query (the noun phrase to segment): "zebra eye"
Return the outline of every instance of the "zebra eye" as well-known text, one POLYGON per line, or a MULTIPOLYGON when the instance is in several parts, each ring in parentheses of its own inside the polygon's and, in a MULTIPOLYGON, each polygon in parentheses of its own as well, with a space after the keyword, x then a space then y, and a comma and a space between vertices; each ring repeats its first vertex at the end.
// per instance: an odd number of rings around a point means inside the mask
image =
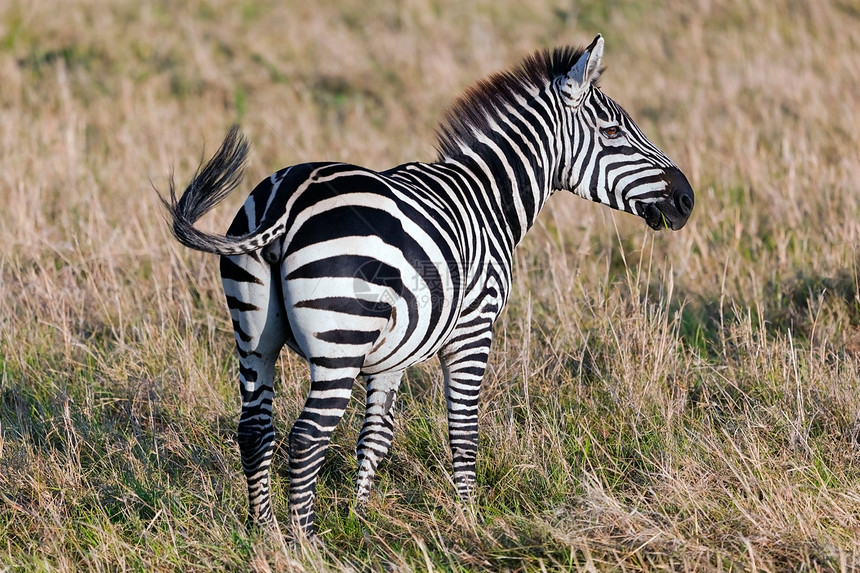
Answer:
POLYGON ((604 128, 600 128, 600 132, 606 137, 610 139, 614 139, 622 135, 622 130, 617 126, 609 126, 604 128))

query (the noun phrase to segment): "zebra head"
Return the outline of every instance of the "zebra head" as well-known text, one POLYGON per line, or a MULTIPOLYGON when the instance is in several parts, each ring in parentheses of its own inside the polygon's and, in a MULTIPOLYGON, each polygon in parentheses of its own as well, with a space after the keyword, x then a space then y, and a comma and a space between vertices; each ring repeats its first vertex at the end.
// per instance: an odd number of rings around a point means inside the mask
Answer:
POLYGON ((562 162, 557 183, 560 188, 570 190, 581 196, 642 217, 652 229, 670 228, 676 231, 685 225, 694 207, 694 193, 685 176, 665 154, 647 139, 626 111, 599 89, 597 82, 602 72, 603 39, 599 34, 582 54, 567 74, 556 78, 554 85, 561 98, 562 116, 562 162))

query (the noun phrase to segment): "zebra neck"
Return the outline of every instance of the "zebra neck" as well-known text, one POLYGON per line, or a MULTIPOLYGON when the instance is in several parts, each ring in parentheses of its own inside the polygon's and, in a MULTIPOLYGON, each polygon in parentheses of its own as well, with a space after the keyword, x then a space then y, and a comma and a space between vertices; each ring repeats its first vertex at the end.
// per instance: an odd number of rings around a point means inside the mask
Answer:
POLYGON ((458 156, 445 158, 444 163, 456 167, 461 174, 463 181, 461 188, 462 192, 471 195, 470 200, 481 206, 479 210, 484 224, 493 229, 497 229, 496 234, 504 241, 506 249, 511 255, 526 233, 534 224, 542 208, 552 193, 552 173, 544 166, 553 164, 546 158, 532 154, 527 156, 487 140, 479 143, 458 156))

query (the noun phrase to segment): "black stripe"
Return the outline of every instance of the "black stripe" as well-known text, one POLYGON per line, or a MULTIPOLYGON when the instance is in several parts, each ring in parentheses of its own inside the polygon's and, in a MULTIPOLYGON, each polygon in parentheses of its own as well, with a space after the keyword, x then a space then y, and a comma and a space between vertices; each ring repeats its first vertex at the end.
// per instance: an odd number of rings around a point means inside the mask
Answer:
POLYGON ((254 369, 246 367, 240 363, 239 368, 239 372, 246 382, 256 382, 258 375, 254 369))
POLYGON ((241 208, 234 218, 227 232, 227 236, 241 236, 250 232, 247 214, 244 208, 241 208))
POLYGON ((229 257, 221 257, 220 262, 220 270, 222 278, 232 280, 238 282, 242 282, 263 285, 263 281, 237 264, 229 257))
POLYGON ((236 310, 244 312, 249 311, 257 311, 262 310, 254 304, 247 302, 243 301, 235 297, 230 295, 226 295, 227 304, 230 309, 236 310))
POLYGON ((360 316, 383 317, 387 319, 390 315, 392 307, 388 303, 357 299, 350 297, 325 297, 323 298, 306 300, 295 303, 293 306, 297 308, 310 308, 360 316))
POLYGON ((479 396, 480 390, 480 382, 476 382, 474 386, 462 387, 450 387, 448 391, 457 393, 459 396, 456 398, 451 398, 459 403, 465 402, 469 398, 463 398, 463 396, 471 397, 473 399, 479 396))
POLYGON ((457 374, 465 374, 479 377, 483 377, 485 372, 485 368, 472 366, 473 367, 466 367, 460 368, 456 367, 456 363, 449 366, 451 372, 451 376, 455 378, 457 374))
POLYGON ((247 334, 242 328, 238 320, 233 320, 232 323, 235 334, 244 342, 249 342, 254 338, 247 334))
POLYGON ((353 345, 368 344, 376 341, 379 336, 379 331, 343 330, 331 330, 315 334, 316 338, 328 342, 339 344, 349 344, 353 345))
POLYGON ((306 278, 339 277, 354 277, 373 284, 391 287, 397 292, 402 291, 403 287, 399 269, 370 257, 345 254, 314 260, 291 271, 287 276, 287 280, 306 278))
POLYGON ((342 357, 338 358, 324 357, 311 357, 310 360, 311 364, 331 369, 355 368, 359 368, 363 365, 364 357, 342 357))

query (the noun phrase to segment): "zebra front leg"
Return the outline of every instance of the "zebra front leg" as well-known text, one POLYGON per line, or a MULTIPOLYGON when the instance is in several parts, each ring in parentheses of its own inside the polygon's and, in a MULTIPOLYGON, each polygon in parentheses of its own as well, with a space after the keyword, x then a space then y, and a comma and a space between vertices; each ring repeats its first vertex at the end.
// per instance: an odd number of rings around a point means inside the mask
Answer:
POLYGON ((356 502, 359 509, 368 501, 377 467, 381 459, 388 453, 393 437, 393 407, 403 372, 394 372, 369 377, 367 381, 366 410, 364 422, 360 434, 357 446, 358 472, 356 487, 356 502))
POLYGON ((290 514, 293 528, 305 535, 314 535, 314 505, 316 482, 333 431, 342 418, 350 398, 352 387, 364 360, 363 356, 354 358, 311 358, 311 388, 303 409, 291 430, 289 440, 290 474, 290 514))
POLYGON ((442 355, 442 366, 444 378, 448 418, 449 440, 452 455, 454 484, 461 500, 466 503, 471 502, 475 484, 476 474, 475 470, 478 441, 478 402, 480 387, 486 367, 489 351, 489 332, 486 337, 486 344, 476 344, 473 338, 461 344, 463 351, 448 347, 442 355))

